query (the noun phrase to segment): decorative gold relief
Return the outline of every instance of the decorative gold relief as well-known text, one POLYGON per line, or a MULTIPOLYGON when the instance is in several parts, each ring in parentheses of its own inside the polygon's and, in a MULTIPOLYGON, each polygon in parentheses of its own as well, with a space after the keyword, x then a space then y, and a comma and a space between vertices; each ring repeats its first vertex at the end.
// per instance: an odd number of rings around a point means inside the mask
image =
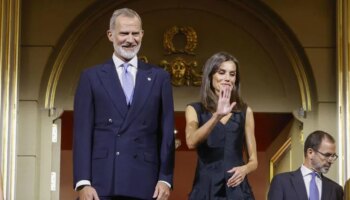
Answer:
MULTIPOLYGON (((188 61, 184 58, 179 56, 174 59, 170 61, 164 60, 160 60, 160 66, 170 73, 172 78, 172 84, 175 86, 200 86, 202 77, 201 75, 201 71, 198 67, 198 62, 195 60, 188 61)), ((163 44, 166 55, 177 54, 191 55, 195 55, 194 51, 196 48, 198 43, 197 40, 197 35, 195 31, 192 27, 188 26, 181 27, 173 26, 164 33, 164 37, 163 44), (186 36, 186 44, 184 49, 176 49, 173 43, 173 39, 175 35, 182 33, 186 36)))
POLYGON ((191 85, 196 86, 200 86, 201 84, 201 76, 197 68, 198 64, 197 61, 192 61, 186 62, 183 58, 179 57, 178 57, 173 60, 173 61, 169 62, 165 60, 162 60, 160 64, 163 68, 171 74, 172 78, 172 84, 175 86, 189 86, 191 85))
POLYGON ((196 49, 197 45, 197 35, 195 31, 192 27, 188 26, 183 27, 173 26, 164 33, 164 37, 163 42, 164 48, 167 54, 182 53, 190 54, 194 55, 194 50, 196 49), (176 49, 173 43, 173 39, 175 35, 179 34, 180 32, 186 36, 186 44, 184 48, 185 49, 176 49))

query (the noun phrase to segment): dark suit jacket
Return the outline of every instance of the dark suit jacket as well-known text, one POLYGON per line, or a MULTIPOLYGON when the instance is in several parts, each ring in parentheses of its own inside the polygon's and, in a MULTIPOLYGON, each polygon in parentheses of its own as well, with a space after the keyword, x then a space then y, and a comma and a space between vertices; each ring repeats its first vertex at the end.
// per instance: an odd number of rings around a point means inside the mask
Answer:
MULTIPOLYGON (((268 200, 308 200, 307 192, 305 186, 305 185, 300 168, 298 170, 291 172, 282 173, 275 176, 272 181, 270 187, 268 194, 268 200)), ((321 200, 343 200, 343 192, 342 187, 335 182, 331 180, 324 176, 322 176, 322 195, 321 200)))
POLYGON ((75 96, 74 107, 74 141, 73 145, 74 185, 81 180, 91 180, 92 186, 96 189, 99 196, 126 196, 144 199, 151 199, 158 179, 173 184, 174 152, 174 114, 172 91, 169 74, 161 68, 139 61, 132 105, 128 108, 124 94, 113 61, 109 60, 105 63, 86 70, 82 72, 75 96))

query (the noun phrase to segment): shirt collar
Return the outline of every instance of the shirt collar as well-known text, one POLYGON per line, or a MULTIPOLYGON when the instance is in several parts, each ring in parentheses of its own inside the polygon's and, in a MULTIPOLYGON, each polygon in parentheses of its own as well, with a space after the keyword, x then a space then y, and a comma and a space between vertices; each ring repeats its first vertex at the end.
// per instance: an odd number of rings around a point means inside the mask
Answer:
MULTIPOLYGON (((314 170, 308 168, 304 165, 302 163, 302 165, 300 169, 303 177, 310 175, 313 171, 314 173, 314 170)), ((317 172, 316 173, 319 178, 321 178, 320 174, 317 172)))
MULTIPOLYGON (((116 67, 118 67, 125 63, 124 61, 123 61, 119 58, 113 53, 112 58, 114 63, 116 67)), ((137 68, 137 64, 138 62, 137 63, 137 59, 138 61, 137 56, 134 56, 128 63, 132 66, 136 68, 137 68)))

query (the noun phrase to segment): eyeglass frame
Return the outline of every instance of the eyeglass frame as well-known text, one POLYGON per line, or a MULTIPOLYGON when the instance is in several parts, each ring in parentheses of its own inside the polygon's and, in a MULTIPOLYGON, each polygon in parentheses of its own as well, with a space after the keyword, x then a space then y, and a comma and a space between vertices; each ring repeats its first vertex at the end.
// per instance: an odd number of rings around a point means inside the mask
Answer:
POLYGON ((333 162, 337 160, 339 156, 335 153, 330 155, 327 155, 327 153, 323 153, 315 149, 313 149, 314 151, 320 154, 330 161, 333 162))

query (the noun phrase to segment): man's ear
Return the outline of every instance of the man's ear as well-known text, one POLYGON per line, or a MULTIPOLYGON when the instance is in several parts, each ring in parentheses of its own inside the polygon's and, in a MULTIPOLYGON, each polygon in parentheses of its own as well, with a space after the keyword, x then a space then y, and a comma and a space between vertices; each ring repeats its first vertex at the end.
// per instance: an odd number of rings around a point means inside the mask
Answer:
POLYGON ((314 153, 314 151, 312 148, 308 148, 307 151, 307 155, 311 155, 310 156, 314 153))
POLYGON ((113 42, 113 32, 111 30, 107 30, 107 36, 110 41, 113 42))
POLYGON ((141 30, 140 35, 141 33, 141 41, 144 35, 144 30, 141 30))

